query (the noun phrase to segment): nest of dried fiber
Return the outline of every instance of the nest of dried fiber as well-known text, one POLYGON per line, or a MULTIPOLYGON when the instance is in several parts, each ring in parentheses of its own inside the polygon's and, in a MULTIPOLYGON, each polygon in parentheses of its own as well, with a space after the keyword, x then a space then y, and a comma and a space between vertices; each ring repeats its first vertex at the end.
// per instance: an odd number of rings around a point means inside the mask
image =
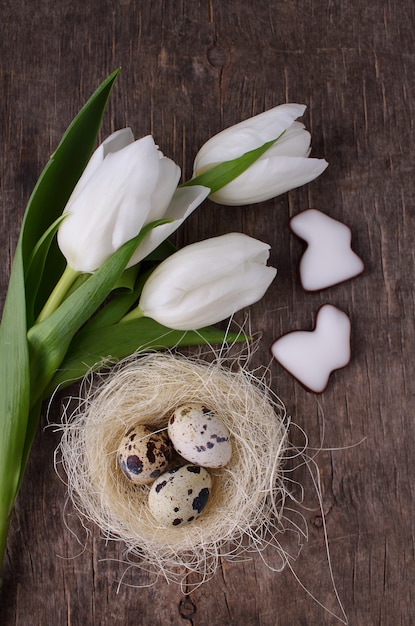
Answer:
POLYGON ((66 473, 70 500, 83 518, 88 518, 98 525, 106 538, 122 540, 134 562, 157 575, 162 573, 168 580, 182 583, 188 572, 196 572, 203 582, 215 573, 220 558, 245 558, 247 551, 262 551, 283 530, 281 521, 286 490, 284 486, 283 461, 288 445, 287 433, 289 422, 282 404, 265 383, 237 361, 226 366, 219 357, 211 363, 198 358, 158 352, 138 355, 117 365, 106 375, 95 375, 75 411, 64 419, 63 432, 58 455, 66 473), (127 479, 120 466, 117 453, 120 442, 127 431, 139 424, 149 425, 153 431, 164 431, 175 408, 190 402, 201 403, 221 419, 229 432, 232 448, 231 458, 224 467, 209 468, 212 483, 208 502, 202 514, 191 523, 167 527, 159 521, 148 507, 148 495, 152 484, 137 485, 127 479))

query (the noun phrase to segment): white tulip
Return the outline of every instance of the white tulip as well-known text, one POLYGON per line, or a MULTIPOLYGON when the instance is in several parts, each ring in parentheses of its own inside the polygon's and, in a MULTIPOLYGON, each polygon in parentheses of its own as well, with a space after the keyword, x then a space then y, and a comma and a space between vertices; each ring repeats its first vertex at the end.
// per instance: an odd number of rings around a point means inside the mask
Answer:
POLYGON ((216 323, 230 316, 237 311, 256 302, 262 298, 277 273, 275 269, 266 265, 269 254, 270 246, 262 242, 240 233, 230 233, 186 246, 162 262, 153 272, 145 284, 141 296, 137 313, 129 317, 142 315, 152 318, 161 324, 173 329, 182 330, 192 330, 216 323))
POLYGON ((277 138, 283 133, 282 137, 242 174, 210 196, 217 203, 227 205, 242 205, 264 201, 307 183, 319 176, 326 168, 328 164, 324 159, 309 158, 310 150, 311 136, 302 123, 294 121, 304 113, 306 106, 298 104, 283 104, 228 128, 208 140, 195 157, 193 177, 222 162, 234 159, 277 138))
POLYGON ((76 186, 64 210, 67 215, 58 229, 58 244, 67 261, 69 267, 78 272, 93 272, 115 251, 126 242, 136 236, 145 225, 159 219, 166 219, 172 221, 155 229, 146 236, 130 260, 129 266, 134 265, 146 256, 179 227, 186 217, 202 202, 209 192, 207 188, 199 186, 177 189, 181 172, 179 167, 159 151, 152 137, 148 136, 135 141, 131 129, 127 128, 113 133, 95 151, 76 186))

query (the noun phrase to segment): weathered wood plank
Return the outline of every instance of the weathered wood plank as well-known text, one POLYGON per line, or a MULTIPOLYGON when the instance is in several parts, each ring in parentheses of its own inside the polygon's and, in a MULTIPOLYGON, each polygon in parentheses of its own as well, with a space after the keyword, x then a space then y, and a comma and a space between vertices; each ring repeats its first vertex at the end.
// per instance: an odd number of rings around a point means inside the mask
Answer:
MULTIPOLYGON (((327 157, 331 167, 317 182, 257 207, 226 208, 207 203, 189 219, 176 238, 182 244, 231 230, 241 230, 272 244, 272 261, 279 269, 279 277, 263 301, 251 309, 252 328, 264 335, 252 365, 269 364, 269 345, 279 334, 295 328, 311 328, 317 308, 327 301, 350 313, 353 325, 352 364, 334 375, 328 388, 320 397, 306 392, 274 362, 271 367, 274 390, 283 398, 294 421, 308 434, 311 447, 331 448, 317 456, 334 575, 350 624, 411 624, 415 562, 413 544, 415 450, 413 348, 415 339, 413 290, 415 213, 414 161, 414 8, 412 2, 284 2, 277 0, 254 4, 246 0, 121 2, 77 0, 41 1, 29 9, 27 2, 1 0, 1 169, 0 296, 3 301, 24 207, 41 169, 74 114, 103 77, 120 64, 123 68, 103 125, 103 135, 128 123, 137 136, 152 132, 163 151, 183 166, 185 177, 190 177, 194 152, 213 132, 285 100, 307 103, 306 124, 312 130, 314 155, 327 157), (289 217, 312 205, 347 223, 352 228, 354 248, 366 263, 365 275, 323 293, 305 294, 297 281, 296 266, 303 248, 288 232, 289 217)), ((23 625, 68 624, 192 624, 198 626, 245 623, 260 626, 338 623, 302 590, 290 572, 272 573, 257 556, 249 563, 225 563, 214 578, 185 599, 178 588, 161 581, 154 587, 135 589, 116 583, 123 572, 121 546, 104 544, 95 528, 83 551, 63 521, 80 531, 71 509, 65 509, 65 488, 53 469, 53 453, 60 436, 51 429, 39 430, 18 502, 9 539, 0 609, 1 623, 23 625)), ((339 614, 325 558, 324 535, 319 510, 304 510, 310 537, 294 567, 300 579, 322 604, 339 614)), ((308 502, 314 504, 311 477, 299 469, 294 478, 304 482, 308 502)), ((136 571, 125 579, 143 587, 152 581, 145 572, 136 571)), ((63 396, 58 396, 50 407, 49 421, 59 422, 63 396)), ((293 428, 291 436, 296 445, 303 443, 301 433, 293 428)), ((264 554, 272 566, 278 561, 271 548, 264 554)))

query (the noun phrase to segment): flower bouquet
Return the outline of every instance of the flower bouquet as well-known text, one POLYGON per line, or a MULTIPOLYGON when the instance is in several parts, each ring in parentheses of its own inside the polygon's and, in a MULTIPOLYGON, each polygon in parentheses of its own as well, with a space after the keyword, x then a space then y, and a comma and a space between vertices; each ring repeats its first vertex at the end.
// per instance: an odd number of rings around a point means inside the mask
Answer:
POLYGON ((118 73, 117 69, 101 84, 71 123, 36 184, 28 204, 14 258, 0 329, 0 565, 3 560, 10 518, 39 420, 42 402, 56 390, 77 381, 105 358, 117 361, 133 353, 189 345, 222 343, 225 337, 234 342, 238 337, 213 325, 261 299, 274 278, 277 270, 268 266, 269 245, 241 233, 231 233, 193 244, 177 251, 167 239, 208 196, 220 204, 239 205, 262 201, 308 182, 322 173, 328 164, 322 159, 310 159, 310 135, 296 119, 304 113, 304 105, 283 104, 211 137, 195 157, 193 178, 179 185, 181 169, 161 152, 150 135, 136 141, 128 128, 114 133, 93 151, 108 98, 118 73))

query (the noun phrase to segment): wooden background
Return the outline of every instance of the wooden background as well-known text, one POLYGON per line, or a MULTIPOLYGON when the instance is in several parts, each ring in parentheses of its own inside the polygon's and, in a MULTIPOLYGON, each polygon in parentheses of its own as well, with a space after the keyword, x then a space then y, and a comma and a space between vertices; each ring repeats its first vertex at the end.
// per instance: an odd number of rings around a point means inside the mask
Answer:
MULTIPOLYGON (((270 343, 284 332, 298 328, 311 329, 318 306, 329 301, 349 314, 352 320, 352 363, 334 374, 324 394, 309 394, 274 362, 271 367, 273 389, 282 397, 292 418, 308 435, 311 448, 326 447, 317 455, 334 578, 350 625, 413 625, 415 570, 413 532, 414 519, 415 445, 413 359, 414 333, 414 120, 415 97, 414 7, 411 0, 326 0, 257 1, 247 0, 99 0, 0 0, 0 63, 1 201, 0 290, 3 301, 24 207, 42 168, 73 116, 102 79, 118 66, 123 66, 103 124, 103 135, 129 124, 137 137, 151 132, 164 152, 182 166, 185 179, 190 176, 194 154, 208 137, 225 127, 284 101, 307 103, 306 123, 313 135, 313 155, 326 158, 331 166, 316 182, 260 205, 232 209, 206 202, 182 228, 177 238, 179 245, 236 229, 270 243, 278 277, 262 302, 251 308, 252 329, 263 334, 253 365, 268 365, 270 343), (365 275, 321 293, 305 294, 297 281, 296 266, 303 248, 288 232, 289 217, 312 206, 351 226, 355 251, 366 261, 365 275)), ((119 545, 106 546, 95 528, 84 552, 64 524, 65 488, 53 469, 53 453, 60 437, 53 429, 40 428, 14 514, 4 568, 5 581, 0 602, 0 624, 21 626, 78 625, 215 625, 308 626, 340 623, 308 595, 288 569, 281 574, 268 570, 258 556, 245 563, 223 563, 215 578, 185 599, 177 587, 163 582, 148 588, 116 587, 124 568, 110 559, 123 556, 119 545)), ((323 525, 318 509, 305 511, 310 537, 294 567, 304 586, 324 605, 341 617, 325 556, 323 525)), ((296 475, 314 508, 312 480, 300 469, 296 475)), ((49 420, 59 420, 64 393, 52 402, 49 420)), ((142 586, 152 582, 145 572, 136 571, 128 580, 142 586)), ((271 565, 279 561, 270 549, 265 554, 271 565)), ((293 428, 292 442, 301 444, 300 433, 293 428)))

